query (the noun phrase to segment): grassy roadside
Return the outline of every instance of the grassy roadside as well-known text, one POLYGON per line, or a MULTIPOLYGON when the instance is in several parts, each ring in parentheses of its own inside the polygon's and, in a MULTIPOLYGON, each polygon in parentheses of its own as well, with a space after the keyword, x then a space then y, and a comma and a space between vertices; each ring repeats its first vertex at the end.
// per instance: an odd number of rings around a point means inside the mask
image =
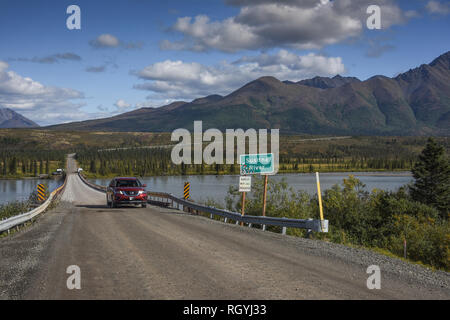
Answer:
POLYGON ((29 201, 15 201, 6 204, 0 205, 0 221, 11 217, 31 210, 30 203, 29 201))

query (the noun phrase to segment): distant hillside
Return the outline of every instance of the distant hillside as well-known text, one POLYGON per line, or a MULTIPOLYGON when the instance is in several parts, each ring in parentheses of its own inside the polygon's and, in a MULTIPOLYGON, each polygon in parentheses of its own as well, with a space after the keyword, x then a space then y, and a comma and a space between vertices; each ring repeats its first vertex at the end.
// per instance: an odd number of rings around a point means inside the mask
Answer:
POLYGON ((39 125, 23 116, 16 112, 8 108, 6 108, 0 107, 0 128, 22 128, 35 127, 39 127, 39 125))
POLYGON ((450 52, 447 52, 429 64, 425 64, 395 77, 375 76, 365 81, 354 78, 337 76, 333 78, 318 77, 296 83, 288 81, 282 82, 272 77, 263 77, 249 83, 225 97, 213 95, 189 102, 176 102, 160 108, 144 108, 109 118, 64 124, 48 127, 52 129, 67 130, 124 131, 146 131, 167 132, 179 128, 192 129, 194 120, 203 120, 203 128, 217 128, 223 130, 227 128, 280 128, 282 133, 365 135, 450 135, 450 52))

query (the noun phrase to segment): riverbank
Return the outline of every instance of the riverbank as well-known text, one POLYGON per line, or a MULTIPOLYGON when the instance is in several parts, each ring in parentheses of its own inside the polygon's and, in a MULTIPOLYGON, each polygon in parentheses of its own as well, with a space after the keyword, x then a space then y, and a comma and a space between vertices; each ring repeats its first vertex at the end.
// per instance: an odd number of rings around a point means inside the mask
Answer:
POLYGON ((50 176, 46 177, 40 176, 22 176, 19 175, 15 176, 11 176, 3 177, 5 176, 0 176, 0 180, 33 180, 37 179, 42 180, 56 180, 61 179, 62 176, 50 176))
MULTIPOLYGON (((363 170, 359 171, 357 170, 347 171, 349 170, 338 171, 324 171, 318 170, 319 173, 324 173, 332 175, 358 174, 360 176, 399 176, 406 177, 411 176, 411 171, 399 170, 398 171, 392 170, 374 170, 372 169, 367 171, 363 170)), ((200 173, 196 172, 190 172, 184 175, 180 174, 161 174, 153 175, 149 174, 144 177, 172 177, 195 176, 238 176, 239 172, 234 173, 224 172, 226 171, 217 173, 215 172, 200 173)), ((103 175, 92 173, 87 171, 83 171, 83 175, 88 179, 111 179, 118 176, 120 176, 116 174, 111 174, 103 175)), ((315 174, 315 172, 284 171, 280 171, 276 174, 293 174, 291 175, 300 174, 315 174)), ((135 176, 140 177, 142 176, 132 174, 128 175, 126 174, 122 176, 135 176)))

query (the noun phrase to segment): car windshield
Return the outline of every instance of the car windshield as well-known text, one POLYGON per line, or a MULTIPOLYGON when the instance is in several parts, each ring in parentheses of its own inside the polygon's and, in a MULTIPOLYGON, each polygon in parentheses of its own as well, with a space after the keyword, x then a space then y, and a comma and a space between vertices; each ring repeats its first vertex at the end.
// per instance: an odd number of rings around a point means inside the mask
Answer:
POLYGON ((116 186, 119 187, 140 187, 141 185, 142 184, 138 181, 140 180, 118 180, 116 186))

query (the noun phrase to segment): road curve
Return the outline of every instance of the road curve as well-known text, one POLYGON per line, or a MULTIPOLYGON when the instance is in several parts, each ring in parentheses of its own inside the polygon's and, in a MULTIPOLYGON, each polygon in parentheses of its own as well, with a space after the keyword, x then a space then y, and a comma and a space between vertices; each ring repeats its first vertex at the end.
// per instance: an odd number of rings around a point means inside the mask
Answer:
POLYGON ((215 221, 203 217, 187 215, 175 210, 154 207, 110 209, 106 207, 105 195, 86 186, 74 172, 75 164, 69 157, 69 174, 66 188, 57 207, 46 213, 33 225, 9 237, 0 239, 0 299, 450 299, 449 273, 433 272, 421 267, 366 251, 323 242, 284 236, 215 221), (66 270, 69 265, 78 265, 81 271, 81 290, 68 290, 66 283, 68 276, 66 270), (381 290, 367 289, 367 267, 374 264, 381 267, 381 290))

